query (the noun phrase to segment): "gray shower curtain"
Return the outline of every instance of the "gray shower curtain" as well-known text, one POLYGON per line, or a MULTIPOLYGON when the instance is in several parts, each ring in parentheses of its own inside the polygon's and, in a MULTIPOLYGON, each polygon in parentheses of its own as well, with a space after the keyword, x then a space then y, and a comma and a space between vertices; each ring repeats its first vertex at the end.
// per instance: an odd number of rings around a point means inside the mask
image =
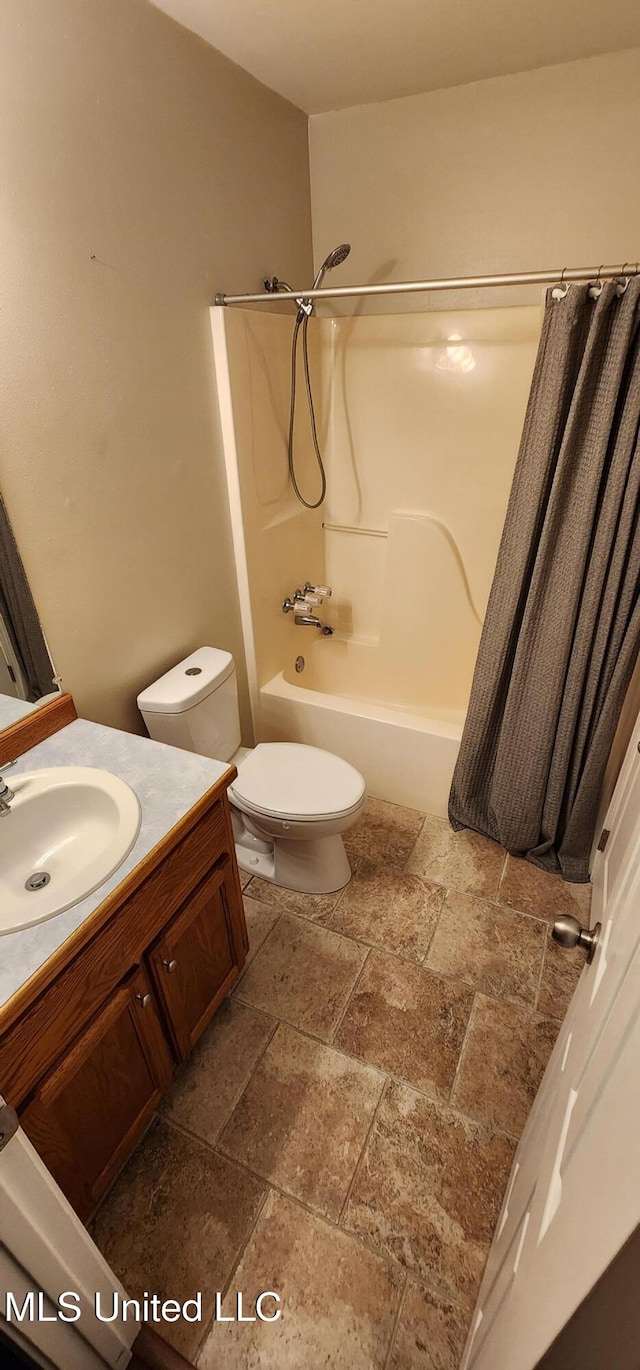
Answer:
POLYGON ((562 300, 547 294, 541 338, 502 539, 475 670, 468 713, 450 796, 449 813, 453 827, 478 830, 542 867, 577 882, 586 881, 601 785, 622 704, 640 648, 640 434, 640 279, 633 278, 622 293, 610 282, 593 301, 586 286, 571 286, 562 300))
POLYGON ((53 682, 53 669, 44 640, 36 609, 5 506, 0 496, 0 611, 23 674, 28 685, 30 701, 34 701, 55 688, 53 682))

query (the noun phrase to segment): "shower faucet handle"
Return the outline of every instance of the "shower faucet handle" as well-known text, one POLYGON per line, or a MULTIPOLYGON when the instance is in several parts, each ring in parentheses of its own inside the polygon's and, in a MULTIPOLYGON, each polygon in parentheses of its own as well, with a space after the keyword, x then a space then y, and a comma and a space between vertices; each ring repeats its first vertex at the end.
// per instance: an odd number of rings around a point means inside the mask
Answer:
POLYGON ((304 586, 304 593, 305 597, 310 594, 320 596, 321 599, 331 597, 332 593, 331 587, 326 585, 314 586, 307 581, 304 586))

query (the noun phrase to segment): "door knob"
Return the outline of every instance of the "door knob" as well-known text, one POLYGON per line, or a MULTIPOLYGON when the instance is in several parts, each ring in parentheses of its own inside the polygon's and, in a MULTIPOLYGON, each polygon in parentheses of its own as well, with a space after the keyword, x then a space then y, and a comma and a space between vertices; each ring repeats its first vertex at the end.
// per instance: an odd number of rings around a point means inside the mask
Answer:
POLYGON ((167 973, 172 973, 176 970, 177 966, 177 960, 173 959, 163 959, 162 962, 163 967, 166 969, 167 973))
POLYGON ((565 914, 555 920, 552 929, 552 938, 561 946, 566 949, 578 948, 585 952, 587 964, 592 962, 601 930, 601 923, 598 922, 592 930, 585 929, 573 915, 565 914))
POLYGON ((149 992, 142 994, 136 992, 136 1001, 140 1004, 142 1008, 146 1008, 151 1001, 151 994, 149 992))

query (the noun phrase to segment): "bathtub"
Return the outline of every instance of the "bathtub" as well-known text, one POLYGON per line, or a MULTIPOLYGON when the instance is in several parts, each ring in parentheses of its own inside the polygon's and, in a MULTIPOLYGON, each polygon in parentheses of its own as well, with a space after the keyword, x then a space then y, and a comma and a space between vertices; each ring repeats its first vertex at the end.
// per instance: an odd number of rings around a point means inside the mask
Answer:
POLYGON ((297 673, 294 656, 284 669, 259 688, 258 738, 263 741, 298 741, 333 751, 351 762, 365 777, 368 792, 375 797, 446 817, 448 796, 462 732, 466 709, 439 707, 437 703, 423 704, 416 692, 415 679, 403 681, 402 665, 383 664, 375 646, 333 638, 296 642, 304 654, 304 669, 297 673), (400 703, 389 703, 389 698, 400 699, 400 703))

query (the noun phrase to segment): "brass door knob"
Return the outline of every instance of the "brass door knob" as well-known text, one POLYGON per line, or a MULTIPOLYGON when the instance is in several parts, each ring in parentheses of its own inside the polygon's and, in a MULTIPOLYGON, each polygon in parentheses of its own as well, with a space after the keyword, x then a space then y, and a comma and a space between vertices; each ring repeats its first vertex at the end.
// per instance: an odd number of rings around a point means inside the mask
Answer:
POLYGON ((136 1001, 140 1004, 142 1008, 146 1008, 150 1004, 151 1000, 151 994, 148 992, 143 994, 136 993, 136 1001))
POLYGON ((585 929, 573 915, 565 914, 555 920, 552 930, 552 937, 559 945, 566 949, 572 949, 576 947, 585 952, 587 964, 592 962, 601 930, 601 923, 597 923, 593 930, 585 929))
POLYGON ((173 959, 163 959, 162 962, 163 967, 166 969, 167 973, 172 973, 176 970, 178 965, 177 960, 173 959))

